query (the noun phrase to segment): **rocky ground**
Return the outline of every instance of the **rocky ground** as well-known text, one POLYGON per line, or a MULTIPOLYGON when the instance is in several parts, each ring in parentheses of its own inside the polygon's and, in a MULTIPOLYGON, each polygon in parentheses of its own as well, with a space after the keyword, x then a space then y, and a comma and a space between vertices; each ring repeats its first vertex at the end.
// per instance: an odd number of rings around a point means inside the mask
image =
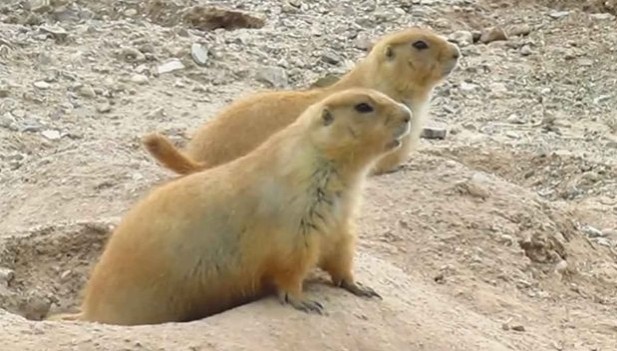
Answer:
POLYGON ((186 0, 4 0, 0 5, 0 336, 3 350, 278 350, 290 348, 301 350, 615 350, 617 339, 617 75, 616 1, 371 0, 367 1, 220 1, 216 7, 241 11, 249 17, 222 17, 205 2, 186 0), (413 24, 430 27, 460 44, 463 55, 459 69, 438 89, 432 101, 432 129, 447 129, 446 139, 423 139, 421 148, 400 172, 370 179, 364 202, 357 267, 359 279, 382 293, 384 301, 365 301, 318 282, 306 285, 310 295, 323 301, 329 316, 309 316, 279 305, 272 297, 200 321, 128 328, 38 321, 48 311, 76 305, 79 291, 109 232, 129 206, 155 184, 173 176, 145 154, 138 141, 143 134, 157 129, 183 144, 192 131, 231 100, 258 89, 307 87, 325 76, 342 74, 364 55, 373 38, 413 24))

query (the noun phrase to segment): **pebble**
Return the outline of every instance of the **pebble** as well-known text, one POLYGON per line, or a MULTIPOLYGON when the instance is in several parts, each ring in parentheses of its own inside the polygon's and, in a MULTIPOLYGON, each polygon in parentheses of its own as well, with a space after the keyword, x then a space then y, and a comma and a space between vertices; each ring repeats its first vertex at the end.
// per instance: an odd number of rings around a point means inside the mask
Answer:
POLYGON ((370 37, 368 35, 364 34, 359 34, 354 41, 354 46, 359 49, 362 50, 368 51, 372 46, 372 41, 370 37))
POLYGON ((68 32, 63 28, 58 26, 50 26, 44 25, 39 27, 39 31, 50 34, 56 39, 60 41, 64 40, 68 36, 68 32))
POLYGON ((529 45, 525 45, 521 47, 520 51, 521 55, 526 56, 528 56, 532 54, 533 52, 530 46, 529 45))
POLYGON ((143 62, 146 60, 146 56, 140 51, 137 49, 128 47, 122 49, 121 54, 124 59, 125 60, 129 62, 143 62))
POLYGON ((206 47, 202 44, 197 43, 193 43, 191 47, 191 55, 195 63, 196 63, 201 66, 205 66, 208 60, 208 51, 206 47))
POLYGON ((96 108, 97 112, 102 113, 107 113, 111 111, 111 105, 108 103, 107 102, 103 103, 97 104, 96 108))
POLYGON ((525 332, 526 330, 524 326, 522 325, 513 325, 511 328, 512 330, 520 332, 525 332))
POLYGON ((499 27, 494 27, 487 30, 483 31, 481 35, 479 41, 485 44, 486 44, 497 41, 504 41, 508 39, 507 35, 503 29, 499 27))
POLYGON ((565 273, 568 266, 567 261, 566 261, 562 259, 557 263, 555 267, 555 271, 560 274, 561 274, 565 273))
POLYGON ((95 91, 91 85, 90 85, 87 84, 80 87, 79 87, 77 91, 79 95, 83 97, 92 98, 96 96, 96 92, 95 91))
POLYGON ((435 122, 428 122, 426 126, 423 129, 421 133, 421 137, 425 139, 445 139, 447 135, 447 129, 444 125, 438 124, 435 122))
POLYGON ((606 236, 600 230, 589 225, 584 225, 580 230, 590 238, 595 238, 602 237, 606 236))
POLYGON ((44 81, 38 81, 33 83, 33 85, 37 88, 43 90, 47 90, 47 89, 51 88, 51 84, 44 81))
POLYGON ((0 284, 4 285, 4 286, 8 287, 8 286, 14 278, 15 274, 14 271, 8 268, 0 267, 0 284))
POLYGON ((21 308, 25 317, 31 320, 40 320, 47 315, 51 307, 51 303, 48 299, 37 295, 39 294, 31 293, 21 308))
POLYGON ((128 9, 124 11, 124 15, 128 17, 132 17, 136 16, 138 12, 137 11, 136 9, 128 9))
POLYGON ((149 80, 149 79, 146 75, 142 74, 135 74, 130 77, 130 81, 137 84, 141 85, 146 84, 149 80))
POLYGON ((486 184, 490 181, 487 176, 481 173, 476 172, 466 181, 460 184, 459 184, 466 193, 471 196, 483 199, 489 198, 490 193, 486 184))
POLYGON ((464 92, 471 92, 480 87, 476 84, 464 82, 461 82, 460 85, 460 90, 464 92))
POLYGON ((173 72, 175 71, 184 69, 185 67, 179 59, 175 58, 173 58, 162 64, 157 67, 157 71, 159 74, 163 74, 173 72))
POLYGON ((256 80, 270 85, 275 88, 279 88, 287 86, 288 82, 288 77, 286 72, 283 68, 275 66, 264 66, 257 71, 256 76, 256 80))
POLYGON ((42 136, 49 140, 57 140, 61 138, 61 135, 59 131, 55 130, 46 130, 41 132, 42 136))
POLYGON ((16 121, 14 117, 10 112, 3 113, 5 114, 0 115, 0 127, 5 128, 11 130, 15 129, 15 125, 16 121))
POLYGON ((335 65, 339 64, 342 60, 342 59, 339 55, 334 53, 334 52, 329 51, 325 51, 322 55, 321 57, 322 61, 323 61, 329 64, 335 65))
POLYGON ((597 20, 610 20, 615 19, 615 16, 610 13, 597 13, 593 14, 590 14, 590 18, 597 20))
POLYGON ((559 19, 568 16, 570 12, 568 11, 557 11, 549 13, 549 16, 554 19, 559 19))
POLYGON ((448 40, 457 44, 461 47, 464 47, 473 44, 474 40, 473 35, 471 32, 467 31, 456 31, 449 35, 448 40))
POLYGON ((525 124, 525 122, 521 117, 516 114, 512 114, 507 118, 507 122, 511 124, 515 124, 520 125, 525 124))

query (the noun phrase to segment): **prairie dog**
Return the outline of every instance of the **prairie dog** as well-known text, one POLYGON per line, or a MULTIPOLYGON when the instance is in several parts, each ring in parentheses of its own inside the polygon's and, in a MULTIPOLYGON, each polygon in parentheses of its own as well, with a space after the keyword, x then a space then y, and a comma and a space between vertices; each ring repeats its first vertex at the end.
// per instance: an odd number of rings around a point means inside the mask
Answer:
POLYGON ((184 151, 180 151, 163 135, 156 133, 147 134, 143 140, 147 150, 166 167, 177 173, 186 174, 228 162, 247 153, 266 140, 269 136, 293 122, 308 106, 335 92, 354 87, 375 89, 410 107, 414 115, 412 131, 402 142, 401 147, 378 160, 373 172, 377 174, 391 171, 406 160, 411 151, 415 149, 427 117, 428 107, 433 89, 445 79, 456 66, 460 55, 458 47, 430 30, 414 27, 387 35, 377 41, 367 56, 337 82, 331 86, 300 91, 271 91, 256 93, 233 102, 211 120, 207 122, 195 133, 184 151))
POLYGON ((303 280, 311 268, 320 267, 329 274, 334 284, 358 296, 380 297, 374 290, 355 281, 352 271, 355 238, 353 220, 361 193, 361 186, 372 164, 383 154, 399 147, 410 130, 412 114, 408 108, 377 91, 366 89, 350 89, 335 93, 308 107, 300 117, 248 154, 223 165, 175 179, 155 189, 126 214, 109 240, 86 285, 80 313, 51 316, 47 319, 89 321, 122 325, 151 324, 195 320, 223 311, 249 298, 274 289, 281 302, 308 312, 322 313, 324 309, 320 302, 304 298, 302 291, 303 280))

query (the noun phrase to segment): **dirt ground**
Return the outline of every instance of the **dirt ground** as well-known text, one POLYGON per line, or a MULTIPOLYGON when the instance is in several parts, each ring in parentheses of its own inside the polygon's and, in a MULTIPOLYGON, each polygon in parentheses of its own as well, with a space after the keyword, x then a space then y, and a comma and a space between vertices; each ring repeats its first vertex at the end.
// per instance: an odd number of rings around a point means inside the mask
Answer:
POLYGON ((369 0, 365 1, 229 0, 214 5, 256 16, 243 24, 253 28, 213 28, 193 5, 215 4, 189 0, 3 0, 0 5, 0 337, 1 350, 407 350, 556 350, 617 351, 617 37, 614 1, 369 0), (306 87, 325 75, 345 72, 364 52, 372 39, 413 24, 429 27, 459 43, 463 56, 459 67, 436 92, 431 105, 432 126, 449 130, 444 140, 423 139, 419 150, 399 172, 369 179, 359 226, 358 279, 371 285, 384 297, 383 301, 361 299, 325 284, 319 274, 307 286, 308 294, 325 302, 327 316, 308 315, 280 305, 273 296, 196 322, 133 327, 39 321, 48 311, 75 307, 88 273, 108 235, 125 211, 154 185, 173 176, 145 153, 138 140, 146 133, 157 129, 183 145, 192 132, 226 103, 258 89, 306 87), (507 40, 484 40, 482 34, 503 29, 507 40))

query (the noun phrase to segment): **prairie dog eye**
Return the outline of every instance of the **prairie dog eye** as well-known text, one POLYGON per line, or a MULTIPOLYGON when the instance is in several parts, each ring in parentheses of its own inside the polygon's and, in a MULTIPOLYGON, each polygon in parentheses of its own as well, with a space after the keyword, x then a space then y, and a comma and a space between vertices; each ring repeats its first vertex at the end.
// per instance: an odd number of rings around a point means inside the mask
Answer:
POLYGON ((430 48, 429 47, 427 43, 421 40, 418 40, 411 45, 418 50, 422 50, 430 48))
POLYGON ((370 104, 366 103, 360 103, 356 105, 355 104, 354 108, 357 112, 364 113, 369 113, 375 110, 373 108, 370 104))

